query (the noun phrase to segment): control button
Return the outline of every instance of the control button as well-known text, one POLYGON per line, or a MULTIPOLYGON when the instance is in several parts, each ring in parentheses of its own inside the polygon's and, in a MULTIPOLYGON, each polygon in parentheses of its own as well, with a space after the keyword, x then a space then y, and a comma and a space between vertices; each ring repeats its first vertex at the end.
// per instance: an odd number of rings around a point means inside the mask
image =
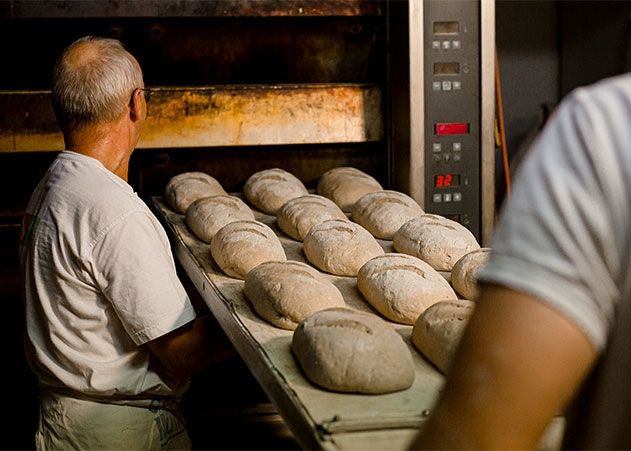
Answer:
POLYGON ((445 193, 443 196, 444 203, 445 202, 451 202, 452 200, 452 194, 450 193, 445 193))
POLYGON ((440 91, 441 89, 441 82, 439 81, 436 81, 432 82, 432 89, 435 91, 440 91))
POLYGON ((444 154, 443 153, 443 158, 445 162, 449 162, 450 160, 450 154, 448 153, 444 154))
POLYGON ((461 82, 459 81, 454 81, 453 80, 452 85, 453 90, 460 90, 461 88, 461 82))
POLYGON ((458 192, 454 192, 456 193, 453 193, 453 201, 456 202, 460 202, 462 199, 462 193, 458 192))
POLYGON ((439 193, 435 194, 433 194, 433 202, 436 203, 441 203, 442 201, 442 195, 439 193))
POLYGON ((461 143, 459 142, 454 142, 452 146, 453 150, 454 151, 456 152, 461 151, 461 143))
POLYGON ((461 42, 458 40, 453 40, 451 44, 452 48, 457 50, 461 48, 461 42))
POLYGON ((433 161, 436 163, 440 163, 442 160, 442 158, 440 154, 434 154, 433 157, 433 161))
POLYGON ((452 82, 450 81, 443 81, 442 84, 442 90, 445 91, 450 91, 452 87, 452 82))
POLYGON ((433 152, 441 152, 442 148, 442 147, 441 143, 433 143, 432 149, 433 147, 433 152))
POLYGON ((461 155, 459 153, 455 153, 453 156, 453 161, 455 162, 459 162, 461 159, 461 155))
POLYGON ((451 48, 451 42, 449 41, 443 41, 442 44, 442 48, 445 50, 447 50, 451 48))
POLYGON ((432 49, 435 50, 440 50, 441 46, 441 45, 440 41, 432 41, 432 49))

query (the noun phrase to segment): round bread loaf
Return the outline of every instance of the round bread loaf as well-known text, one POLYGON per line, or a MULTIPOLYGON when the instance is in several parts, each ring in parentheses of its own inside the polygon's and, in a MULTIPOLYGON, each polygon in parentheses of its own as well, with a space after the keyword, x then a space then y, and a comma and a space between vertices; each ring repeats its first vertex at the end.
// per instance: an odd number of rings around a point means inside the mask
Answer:
POLYGON ((388 319, 401 323, 413 325, 420 315, 430 306, 438 302, 448 300, 457 300, 456 294, 445 278, 425 262, 415 257, 403 254, 390 253, 371 259, 361 267, 357 277, 357 284, 360 291, 369 303, 388 319))
POLYGON ((285 329, 294 330, 302 320, 315 312, 329 308, 344 307, 345 303, 341 293, 324 275, 307 264, 295 261, 283 261, 279 262, 266 262, 259 265, 250 271, 245 278, 244 291, 257 313, 264 319, 276 326, 285 329))
POLYGON ((261 222, 253 221, 236 221, 228 224, 219 230, 213 237, 211 241, 211 253, 214 260, 225 273, 230 276, 243 279, 251 269, 266 261, 286 261, 286 256, 284 250, 278 238, 270 228, 261 222))
POLYGON ((433 268, 439 271, 450 271, 458 260, 464 255, 480 247, 472 233, 462 225, 439 215, 424 214, 407 222, 394 234, 393 241, 394 248, 399 252, 415 256, 430 264, 433 268))
POLYGON ((179 213, 184 214, 187 210, 191 203, 200 198, 217 195, 228 195, 218 181, 209 175, 202 172, 186 172, 175 176, 167 183, 164 196, 167 203, 170 207, 179 213))
POLYGON ((280 228, 289 236, 299 241, 303 240, 313 226, 330 219, 346 219, 346 216, 338 206, 329 199, 319 195, 309 194, 291 200, 284 204, 277 213, 277 222, 280 228))
POLYGON ((437 303, 428 308, 418 319, 414 325, 412 332, 411 341, 425 356, 431 362, 442 372, 446 374, 452 359, 457 349, 469 319, 473 313, 475 304, 470 301, 461 300, 457 301, 445 301, 437 303))
POLYGON ((371 234, 377 238, 392 240, 394 233, 406 222, 425 213, 422 209, 412 198, 405 194, 396 191, 384 190, 370 193, 363 195, 354 205, 352 211, 352 219, 368 230, 371 234))
POLYGON ((379 182, 371 176, 358 169, 351 167, 340 167, 329 170, 322 175, 318 182, 317 189, 317 193, 330 199, 340 207, 344 212, 350 212, 355 202, 363 195, 372 192, 379 191, 383 189, 379 182))
POLYGON ((247 200, 258 209, 269 214, 275 215, 278 209, 289 200, 302 196, 307 195, 308 191, 300 180, 290 173, 279 168, 274 168, 257 172, 249 177, 244 186, 243 193, 247 200))
POLYGON ((185 218, 186 223, 196 236, 209 244, 217 231, 227 224, 237 221, 244 220, 255 220, 253 212, 245 203, 235 196, 223 195, 199 198, 191 204, 187 210, 185 218))
POLYGON ((487 262, 490 255, 490 248, 481 248, 465 255, 458 260, 454 266, 451 275, 451 282, 456 292, 466 299, 474 301, 478 298, 479 292, 477 280, 480 272, 487 262))
POLYGON ((411 353, 401 337, 389 324, 372 314, 345 309, 336 308, 320 311, 310 316, 301 323, 292 336, 292 351, 308 379, 315 384, 326 389, 342 392, 374 394, 387 393, 407 389, 412 385, 415 375, 411 353))
POLYGON ((310 262, 320 269, 335 275, 344 276, 356 276, 362 265, 373 257, 384 254, 384 250, 369 232, 359 225, 348 220, 333 219, 323 222, 312 227, 304 240, 303 247, 304 252, 310 262))

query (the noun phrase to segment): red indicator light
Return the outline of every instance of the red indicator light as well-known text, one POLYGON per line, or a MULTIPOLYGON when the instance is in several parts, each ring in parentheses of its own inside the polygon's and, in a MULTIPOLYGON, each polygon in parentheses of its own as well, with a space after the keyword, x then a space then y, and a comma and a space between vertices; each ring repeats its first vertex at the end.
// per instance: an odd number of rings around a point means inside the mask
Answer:
POLYGON ((436 123, 434 127, 434 131, 435 135, 461 135, 469 133, 469 123, 436 123))
POLYGON ((434 176, 434 186, 437 188, 441 188, 456 187, 460 186, 460 174, 439 174, 434 176))

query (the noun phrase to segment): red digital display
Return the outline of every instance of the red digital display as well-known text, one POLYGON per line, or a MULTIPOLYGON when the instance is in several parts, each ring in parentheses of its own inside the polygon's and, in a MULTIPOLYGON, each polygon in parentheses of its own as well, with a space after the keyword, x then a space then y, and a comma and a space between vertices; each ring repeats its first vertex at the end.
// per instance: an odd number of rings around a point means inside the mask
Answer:
POLYGON ((434 131, 435 135, 461 135, 469 133, 469 123, 436 123, 434 126, 434 131))
POLYGON ((456 187, 460 186, 460 174, 439 174, 434 176, 434 186, 437 188, 441 188, 456 187))

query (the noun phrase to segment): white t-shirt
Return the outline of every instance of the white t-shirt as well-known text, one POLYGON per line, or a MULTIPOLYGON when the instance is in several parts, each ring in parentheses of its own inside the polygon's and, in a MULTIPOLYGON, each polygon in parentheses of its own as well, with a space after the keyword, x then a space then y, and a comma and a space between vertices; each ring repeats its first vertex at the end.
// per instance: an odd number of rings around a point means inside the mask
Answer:
POLYGON ((571 417, 568 429, 571 437, 568 446, 594 448, 626 448, 631 446, 631 393, 629 386, 631 374, 631 75, 623 75, 574 92, 559 107, 535 142, 518 172, 512 198, 507 203, 493 241, 491 259, 478 279, 507 286, 532 295, 559 311, 581 328, 601 354, 599 363, 577 399, 579 417, 571 417))
POLYGON ((27 357, 42 387, 104 402, 145 406, 159 406, 170 402, 186 388, 186 381, 165 381, 152 368, 152 356, 144 344, 193 320, 196 314, 177 276, 167 236, 156 218, 128 184, 105 168, 98 160, 77 153, 65 151, 58 156, 34 192, 26 212, 21 249, 26 305, 26 341, 27 357))

